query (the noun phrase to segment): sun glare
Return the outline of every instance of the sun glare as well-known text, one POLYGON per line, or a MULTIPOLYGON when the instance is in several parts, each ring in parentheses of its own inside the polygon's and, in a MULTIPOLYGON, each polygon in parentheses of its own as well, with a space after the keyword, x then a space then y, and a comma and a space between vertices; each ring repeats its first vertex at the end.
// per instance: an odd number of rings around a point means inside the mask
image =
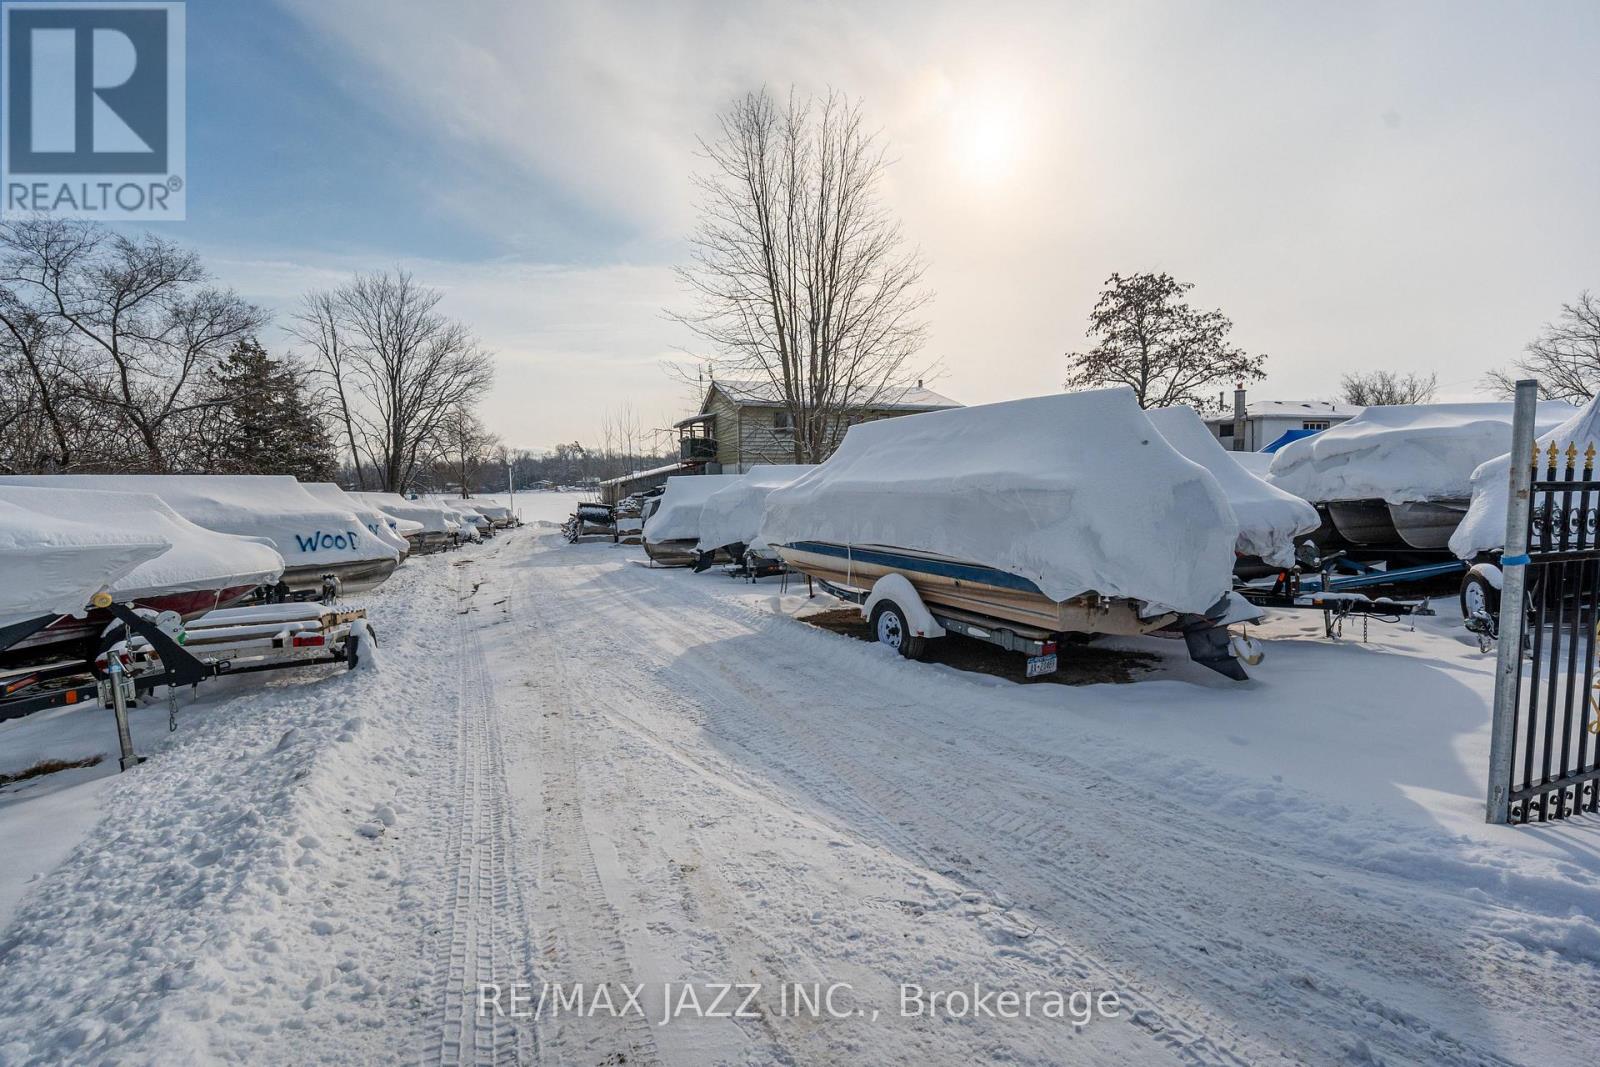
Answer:
POLYGON ((960 172, 970 180, 983 184, 993 184, 1011 176, 1018 165, 1022 151, 1022 126, 1015 101, 999 95, 977 97, 957 106, 952 112, 951 146, 960 172))

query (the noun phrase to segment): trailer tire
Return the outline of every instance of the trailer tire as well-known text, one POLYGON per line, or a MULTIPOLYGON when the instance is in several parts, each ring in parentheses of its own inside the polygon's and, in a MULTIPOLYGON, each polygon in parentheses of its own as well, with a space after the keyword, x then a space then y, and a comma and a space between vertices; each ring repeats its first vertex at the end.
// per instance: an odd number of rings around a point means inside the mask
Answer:
POLYGON ((898 651, 903 657, 914 660, 921 660, 926 652, 927 638, 913 634, 905 613, 894 601, 885 599, 875 605, 870 618, 871 631, 878 642, 898 651))
POLYGON ((1485 612, 1493 619, 1498 619, 1499 613, 1500 590, 1494 586, 1486 576, 1474 568, 1465 575, 1462 581, 1459 594, 1460 605, 1463 619, 1470 620, 1480 610, 1485 612))
POLYGON ((362 654, 368 645, 375 650, 379 646, 375 632, 369 625, 359 634, 352 633, 348 638, 345 645, 345 655, 347 670, 354 670, 359 667, 362 654))

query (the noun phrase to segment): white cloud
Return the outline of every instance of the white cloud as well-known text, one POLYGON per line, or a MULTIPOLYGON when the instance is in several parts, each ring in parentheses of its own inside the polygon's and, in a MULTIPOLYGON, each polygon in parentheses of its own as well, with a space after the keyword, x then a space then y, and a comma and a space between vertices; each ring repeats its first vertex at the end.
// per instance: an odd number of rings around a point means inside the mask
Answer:
POLYGON ((521 257, 542 258, 516 206, 539 197, 596 219, 593 263, 639 266, 437 265, 438 279, 506 356, 490 417, 502 434, 531 443, 585 435, 595 405, 628 398, 648 413, 677 399, 676 387, 651 367, 683 340, 657 312, 677 299, 667 271, 693 218, 694 144, 731 94, 760 85, 840 88, 862 97, 898 156, 885 193, 931 261, 931 355, 949 369, 940 389, 973 403, 1056 389, 1103 277, 1115 270, 1165 269, 1197 285, 1195 299, 1232 315, 1241 344, 1271 353, 1270 396, 1330 396, 1342 371, 1386 366, 1438 372, 1450 395, 1466 395, 1580 288, 1600 285, 1600 209, 1591 193, 1600 147, 1578 132, 1600 127, 1590 49, 1600 18, 1592 5, 1349 5, 1333 8, 1182 4, 686 4, 478 2, 446 6, 377 0, 284 0, 406 127, 421 127, 461 152, 468 165, 440 168, 439 195, 521 257), (549 419, 549 433, 519 424, 524 410, 549 419), (467 197, 445 177, 460 172, 476 183, 467 197))

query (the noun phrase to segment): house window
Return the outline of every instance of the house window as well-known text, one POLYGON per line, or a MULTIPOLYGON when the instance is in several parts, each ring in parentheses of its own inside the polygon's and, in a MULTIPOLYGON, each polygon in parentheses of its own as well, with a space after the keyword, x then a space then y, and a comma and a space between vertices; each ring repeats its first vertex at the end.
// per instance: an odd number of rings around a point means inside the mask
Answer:
POLYGON ((773 429, 780 432, 789 432, 792 428, 789 410, 785 409, 780 409, 774 412, 773 419, 773 429))
POLYGON ((1302 428, 1306 430, 1317 430, 1317 431, 1329 429, 1331 424, 1328 420, 1308 420, 1303 421, 1302 428))
POLYGON ((1219 437, 1229 438, 1233 437, 1234 429, 1233 423, 1229 422, 1225 422, 1218 425, 1219 437))

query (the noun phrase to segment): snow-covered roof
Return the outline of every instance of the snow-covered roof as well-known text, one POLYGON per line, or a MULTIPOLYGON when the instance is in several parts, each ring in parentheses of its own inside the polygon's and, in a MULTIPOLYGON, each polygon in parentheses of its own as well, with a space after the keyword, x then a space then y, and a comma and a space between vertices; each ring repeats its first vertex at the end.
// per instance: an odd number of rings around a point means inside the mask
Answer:
MULTIPOLYGON (((1309 400, 1303 401, 1258 400, 1246 402, 1246 417, 1348 419, 1357 416, 1365 409, 1361 406, 1338 402, 1309 400)), ((1220 423, 1231 422, 1235 416, 1230 412, 1206 417, 1206 423, 1220 423)))
POLYGON ((599 485, 616 485, 644 478, 655 477, 683 470, 684 466, 681 462, 675 462, 658 467, 641 471, 635 471, 631 473, 602 481, 599 485))
MULTIPOLYGON (((857 406, 873 410, 935 410, 962 406, 957 402, 919 384, 896 391, 890 391, 883 396, 857 406)), ((710 388, 716 388, 738 404, 779 406, 783 403, 777 386, 769 381, 718 379, 708 383, 708 396, 710 388)))

